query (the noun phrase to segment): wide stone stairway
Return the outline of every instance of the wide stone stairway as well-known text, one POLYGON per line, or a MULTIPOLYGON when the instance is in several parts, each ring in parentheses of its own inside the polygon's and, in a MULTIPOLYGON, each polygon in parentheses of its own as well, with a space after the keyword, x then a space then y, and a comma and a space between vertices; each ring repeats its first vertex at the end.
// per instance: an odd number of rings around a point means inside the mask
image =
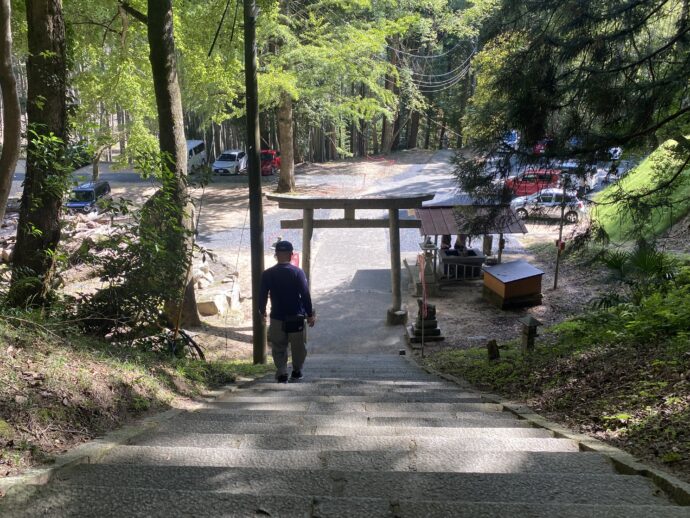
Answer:
POLYGON ((8 511, 11 516, 86 517, 176 516, 423 517, 448 516, 457 517, 522 516, 545 517, 689 517, 689 508, 676 506, 646 478, 617 474, 606 458, 596 453, 580 452, 573 441, 553 437, 550 432, 530 426, 494 404, 483 401, 480 393, 468 392, 428 374, 398 355, 311 355, 303 383, 277 384, 267 377, 225 395, 196 411, 183 413, 112 451, 97 464, 82 464, 62 473, 28 502, 8 511))

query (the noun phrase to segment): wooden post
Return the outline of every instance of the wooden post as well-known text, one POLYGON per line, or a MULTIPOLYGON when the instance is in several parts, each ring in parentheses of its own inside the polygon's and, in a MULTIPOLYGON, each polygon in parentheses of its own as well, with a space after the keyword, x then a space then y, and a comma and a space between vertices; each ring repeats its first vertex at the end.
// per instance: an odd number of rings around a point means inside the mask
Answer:
POLYGON ((497 259, 497 263, 501 265, 502 259, 502 254, 505 243, 503 235, 503 233, 500 233, 499 236, 498 252, 497 259))
POLYGON ((402 310, 401 269, 400 244, 400 229, 399 208, 389 208, 389 228, 390 242, 391 264, 392 306, 388 311, 387 318, 387 323, 393 325, 400 324, 404 324, 407 319, 407 312, 402 310))
POLYGON ((303 221, 302 244, 302 268, 310 286, 311 245, 311 241, 313 234, 313 222, 314 208, 303 208, 303 221))

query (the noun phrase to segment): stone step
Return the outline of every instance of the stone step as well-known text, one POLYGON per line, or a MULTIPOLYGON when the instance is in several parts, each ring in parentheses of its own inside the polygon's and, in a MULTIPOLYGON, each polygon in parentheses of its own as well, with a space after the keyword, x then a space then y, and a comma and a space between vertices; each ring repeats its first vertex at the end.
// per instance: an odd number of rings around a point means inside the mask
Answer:
POLYGON ((429 412, 433 413, 446 412, 502 412, 502 405, 493 403, 437 403, 429 402, 425 403, 387 402, 380 403, 376 402, 354 402, 326 403, 303 401, 247 402, 236 402, 230 401, 216 401, 205 404, 204 408, 226 411, 239 410, 246 411, 269 410, 276 410, 286 412, 302 412, 326 414, 334 414, 358 412, 364 412, 377 413, 381 415, 397 415, 412 412, 429 412))
MULTIPOLYGON (((305 379, 300 383, 287 385, 291 390, 306 389, 316 386, 322 388, 365 389, 395 390, 400 389, 423 390, 458 390, 458 386, 449 382, 437 381, 421 381, 370 380, 366 381, 349 378, 342 378, 320 379, 313 380, 309 378, 309 372, 305 370, 305 379)), ((249 386, 252 390, 270 389, 277 390, 286 390, 285 385, 281 385, 277 384, 272 376, 267 377, 249 386)))
POLYGON ((593 502, 612 504, 662 505, 670 503, 649 480, 636 476, 550 473, 544 474, 512 474, 401 472, 364 472, 317 470, 288 470, 241 468, 120 465, 116 464, 83 465, 60 481, 61 485, 115 487, 226 492, 237 494, 309 496, 332 496, 356 498, 399 498, 403 495, 410 500, 493 502, 567 503, 586 504, 593 502))
POLYGON ((485 427, 532 427, 528 421, 518 419, 507 412, 427 413, 411 413, 400 416, 379 417, 378 414, 366 413, 344 413, 336 415, 303 413, 286 413, 279 411, 248 411, 226 412, 215 409, 204 409, 191 412, 186 412, 176 417, 176 422, 183 421, 211 421, 270 423, 291 425, 358 426, 396 426, 485 427))
POLYGON ((484 451, 488 452, 509 451, 522 451, 526 452, 545 451, 576 452, 578 448, 576 443, 567 439, 545 438, 491 438, 487 437, 471 438, 459 438, 394 436, 343 436, 305 435, 287 436, 283 435, 233 434, 205 434, 180 432, 182 433, 155 433, 136 437, 131 443, 141 446, 159 446, 207 448, 227 448, 249 450, 319 450, 357 451, 398 450, 407 451, 419 449, 428 450, 438 449, 446 452, 450 455, 467 451, 484 451))
POLYGON ((554 437, 551 432, 540 428, 522 427, 514 428, 502 427, 492 428, 489 423, 484 427, 412 427, 390 426, 368 426, 296 425, 277 423, 263 423, 192 420, 171 420, 157 429, 161 433, 247 434, 272 435, 297 435, 360 436, 364 435, 373 436, 443 437, 456 438, 475 438, 479 437, 498 438, 554 437))
POLYGON ((5 509, 6 515, 15 518, 68 518, 87 517, 110 518, 169 518, 173 516, 192 516, 200 518, 218 518, 268 516, 286 518, 303 518, 307 516, 326 518, 369 518, 373 516, 385 518, 446 518, 450 516, 461 518, 497 518, 506 516, 543 518, 687 518, 687 508, 664 505, 597 504, 539 503, 522 502, 514 503, 473 502, 456 500, 443 502, 413 501, 407 499, 310 497, 283 495, 279 496, 218 493, 209 491, 163 490, 93 486, 82 488, 62 485, 45 489, 39 498, 33 499, 28 503, 5 509))
POLYGON ((336 396, 385 395, 409 395, 416 396, 429 394, 443 396, 458 395, 458 397, 477 397, 482 394, 473 391, 461 390, 457 387, 439 387, 424 389, 419 387, 371 386, 350 387, 343 385, 331 385, 302 382, 300 383, 279 384, 273 383, 254 386, 237 390, 236 394, 272 395, 299 394, 332 395, 336 396))
POLYGON ((382 394, 346 395, 330 395, 285 393, 280 395, 251 395, 247 393, 241 394, 226 394, 214 401, 218 403, 282 403, 286 402, 295 403, 313 402, 318 403, 486 403, 487 401, 478 396, 440 395, 429 394, 411 395, 382 394))
POLYGON ((407 412, 403 411, 379 412, 341 412, 337 414, 331 414, 315 411, 311 412, 295 411, 295 410, 287 412, 283 409, 263 410, 240 408, 227 408, 209 407, 196 410, 190 415, 197 414, 205 419, 215 419, 219 416, 243 416, 252 415, 279 418, 284 415, 303 416, 329 415, 334 418, 343 418, 348 419, 354 417, 374 419, 472 419, 487 419, 492 420, 517 419, 509 412, 482 412, 476 411, 454 412, 407 412))
POLYGON ((331 451, 295 450, 277 451, 255 450, 251 451, 216 448, 117 446, 100 462, 108 464, 133 464, 179 466, 235 467, 267 469, 321 469, 350 471, 403 471, 426 472, 505 473, 572 473, 611 474, 615 472, 609 461, 600 454, 589 452, 568 453, 556 452, 465 452, 457 456, 451 456, 447 452, 417 451, 331 451))

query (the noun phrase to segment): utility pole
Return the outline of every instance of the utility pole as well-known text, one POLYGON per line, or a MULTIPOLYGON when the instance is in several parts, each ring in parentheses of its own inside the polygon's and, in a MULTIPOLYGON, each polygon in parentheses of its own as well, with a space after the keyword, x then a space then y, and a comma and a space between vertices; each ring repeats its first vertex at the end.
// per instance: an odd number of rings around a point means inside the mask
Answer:
POLYGON ((259 312, 259 297, 261 277, 264 267, 264 230, 260 168, 259 108, 258 101, 256 45, 256 19, 258 12, 255 0, 244 0, 245 79, 246 95, 247 142, 250 226, 252 293, 253 353, 253 364, 266 364, 266 333, 265 322, 259 312))
POLYGON ((566 202, 566 185, 567 183, 564 179, 563 186, 561 205, 561 213, 559 223, 559 234, 557 244, 557 253, 555 269, 554 276, 554 283, 553 288, 555 291, 558 287, 559 270, 561 258, 562 248, 562 243, 564 222, 564 218, 566 202))

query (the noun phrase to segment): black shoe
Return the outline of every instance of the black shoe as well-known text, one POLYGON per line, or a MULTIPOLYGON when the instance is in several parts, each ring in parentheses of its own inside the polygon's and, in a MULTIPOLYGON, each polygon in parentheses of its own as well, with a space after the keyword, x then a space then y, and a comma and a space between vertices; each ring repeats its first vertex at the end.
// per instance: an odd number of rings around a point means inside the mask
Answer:
POLYGON ((281 375, 277 375, 276 378, 277 383, 287 383, 288 381, 288 376, 287 374, 283 374, 281 375))
POLYGON ((303 377, 303 374, 299 371, 293 370, 290 377, 290 382, 296 382, 300 381, 303 377))

